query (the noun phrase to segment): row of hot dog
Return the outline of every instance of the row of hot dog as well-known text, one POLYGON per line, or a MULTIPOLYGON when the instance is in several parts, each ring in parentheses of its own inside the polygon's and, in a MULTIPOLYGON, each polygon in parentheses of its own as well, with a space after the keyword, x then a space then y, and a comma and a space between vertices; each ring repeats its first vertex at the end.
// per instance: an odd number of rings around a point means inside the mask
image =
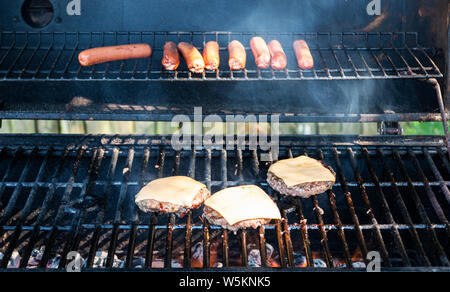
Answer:
MULTIPOLYGON (((173 42, 167 42, 164 46, 162 64, 165 70, 172 71, 177 69, 180 63, 180 54, 184 59, 190 71, 194 73, 202 73, 206 70, 218 70, 220 62, 219 44, 213 40, 205 44, 202 55, 198 49, 189 43, 183 42, 178 43, 178 45, 173 42)), ((102 63, 114 61, 141 58, 147 58, 151 56, 152 50, 151 46, 147 44, 131 44, 118 46, 92 48, 81 52, 78 57, 79 61, 82 66, 90 66, 102 63)), ((282 46, 278 40, 272 40, 268 45, 262 37, 253 37, 250 41, 250 47, 254 57, 257 67, 261 69, 266 69, 270 67, 275 70, 284 70, 287 65, 287 58, 282 46)), ((243 70, 246 66, 246 51, 241 42, 234 40, 228 44, 229 58, 228 63, 231 70, 243 70)), ((305 70, 313 68, 314 62, 311 52, 307 44, 304 40, 297 40, 293 43, 293 47, 296 57, 298 67, 305 70)))

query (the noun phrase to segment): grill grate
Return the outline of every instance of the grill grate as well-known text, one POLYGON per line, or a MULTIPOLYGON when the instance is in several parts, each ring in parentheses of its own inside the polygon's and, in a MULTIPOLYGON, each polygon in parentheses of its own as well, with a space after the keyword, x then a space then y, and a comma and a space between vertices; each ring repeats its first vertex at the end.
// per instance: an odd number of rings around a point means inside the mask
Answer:
POLYGON ((420 46, 418 32, 390 32, 376 33, 368 32, 336 33, 332 32, 306 33, 191 32, 26 32, 0 32, 0 80, 103 80, 188 81, 215 81, 284 80, 377 79, 401 79, 438 78, 443 76, 432 58, 436 53, 434 49, 420 46), (219 42, 221 54, 221 65, 218 71, 208 71, 202 74, 194 74, 188 71, 183 61, 178 71, 173 72, 163 71, 161 64, 163 46, 166 41, 186 41, 192 43, 201 50, 206 42, 211 40, 219 42), (124 44, 138 42, 147 42, 153 47, 153 55, 148 59, 120 61, 83 68, 78 63, 77 56, 80 51, 91 47, 124 44), (282 43, 288 58, 288 66, 284 71, 264 70, 257 69, 249 45, 250 38, 258 34, 267 40, 276 39, 282 43), (242 71, 229 71, 227 43, 235 39, 241 41, 247 48, 247 68, 242 71), (310 44, 316 65, 313 70, 302 70, 298 68, 292 46, 293 40, 303 38, 310 44))
POLYGON ((448 221, 449 207, 450 165, 441 141, 428 140, 425 146, 407 145, 399 140, 386 146, 373 141, 365 144, 324 142, 323 136, 317 144, 286 139, 280 148, 280 159, 305 154, 323 160, 334 168, 337 174, 337 182, 333 189, 322 195, 308 199, 287 199, 272 190, 265 182, 265 174, 270 164, 259 160, 261 150, 226 150, 197 148, 192 151, 174 151, 165 140, 148 137, 116 137, 89 137, 81 144, 76 136, 68 145, 52 144, 50 139, 41 138, 42 146, 29 147, 24 144, 17 148, 17 138, 1 137, 5 142, 0 154, 0 250, 3 255, 0 268, 7 268, 16 251, 20 256, 19 268, 29 268, 37 249, 45 247, 38 265, 42 270, 54 262, 56 254, 60 255, 60 262, 51 267, 63 269, 67 263, 66 256, 71 251, 78 251, 85 260, 86 269, 98 267, 98 252, 103 250, 105 262, 101 267, 126 269, 141 268, 215 268, 219 266, 234 269, 254 267, 255 252, 259 256, 262 269, 279 267, 293 269, 311 269, 321 264, 330 270, 345 267, 356 268, 355 263, 363 264, 369 251, 379 251, 385 268, 414 267, 448 267, 450 226, 448 221), (282 219, 257 230, 242 230, 236 235, 201 220, 201 210, 194 210, 181 219, 171 215, 143 214, 134 205, 134 196, 141 187, 150 180, 169 175, 187 175, 205 183, 213 192, 228 186, 257 183, 274 198, 282 213, 282 219))

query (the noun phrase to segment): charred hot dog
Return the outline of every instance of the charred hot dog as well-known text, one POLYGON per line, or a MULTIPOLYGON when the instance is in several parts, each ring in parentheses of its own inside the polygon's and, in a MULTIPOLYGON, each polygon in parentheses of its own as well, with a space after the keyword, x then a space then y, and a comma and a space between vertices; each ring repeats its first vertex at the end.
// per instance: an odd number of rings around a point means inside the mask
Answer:
POLYGON ((300 68, 306 70, 312 69, 314 66, 314 60, 308 45, 307 44, 304 40, 296 40, 293 45, 297 60, 298 66, 300 68))
POLYGON ((229 51, 229 66, 231 70, 242 70, 245 68, 246 64, 246 53, 245 48, 239 41, 235 40, 230 43, 228 47, 229 51))
POLYGON ((177 69, 179 65, 180 61, 179 54, 177 46, 174 42, 167 42, 164 46, 162 64, 165 69, 165 70, 172 71, 177 69))
POLYGON ((205 64, 205 68, 208 70, 216 70, 218 69, 220 64, 219 45, 216 41, 211 41, 207 43, 206 44, 203 51, 203 57, 205 64))
POLYGON ((250 42, 250 46, 253 54, 255 58, 255 62, 258 68, 263 69, 267 69, 270 65, 270 58, 271 60, 269 49, 264 39, 260 37, 253 37, 250 42))
POLYGON ((125 45, 105 47, 101 47, 85 50, 80 53, 78 57, 79 63, 83 66, 90 66, 102 63, 114 61, 131 59, 142 58, 147 58, 151 56, 152 52, 151 47, 147 44, 128 44, 130 45, 125 45))
POLYGON ((287 58, 283 49, 280 43, 276 40, 272 40, 269 44, 268 47, 270 52, 271 58, 271 67, 275 70, 283 70, 286 68, 287 64, 287 58))
POLYGON ((198 50, 191 44, 185 42, 181 42, 178 44, 178 48, 181 54, 185 60, 188 67, 191 72, 196 73, 203 73, 205 68, 205 64, 202 56, 198 50))

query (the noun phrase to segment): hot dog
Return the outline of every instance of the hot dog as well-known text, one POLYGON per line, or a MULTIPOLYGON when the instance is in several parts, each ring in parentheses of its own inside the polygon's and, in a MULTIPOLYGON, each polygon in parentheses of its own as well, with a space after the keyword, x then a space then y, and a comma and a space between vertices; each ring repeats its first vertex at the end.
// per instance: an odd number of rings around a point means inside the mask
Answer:
POLYGON ((314 67, 314 60, 308 45, 307 44, 304 40, 296 40, 293 45, 297 60, 298 66, 300 68, 306 70, 308 70, 314 67))
POLYGON ((180 42, 178 45, 178 48, 181 54, 185 60, 188 67, 191 72, 196 73, 203 73, 205 68, 205 64, 202 56, 198 50, 192 45, 188 43, 184 42, 180 42))
POLYGON ((229 66, 231 70, 242 70, 245 68, 246 64, 246 52, 244 47, 239 41, 235 40, 230 43, 228 47, 229 51, 229 66))
POLYGON ((269 49, 266 43, 263 38, 259 37, 253 37, 250 42, 250 46, 253 54, 255 58, 255 62, 258 68, 263 69, 267 69, 270 65, 270 54, 269 49))
POLYGON ((101 47, 85 50, 80 53, 78 57, 79 63, 83 66, 90 66, 102 63, 114 61, 131 59, 140 58, 147 58, 151 56, 152 52, 151 47, 147 44, 128 44, 130 45, 125 45, 105 47, 101 47))
POLYGON ((219 45, 218 43, 214 41, 209 41, 205 46, 203 52, 203 57, 205 64, 205 68, 208 70, 216 70, 218 69, 220 64, 219 45))
POLYGON ((268 47, 270 52, 271 58, 271 67, 275 70, 283 70, 286 68, 287 64, 287 58, 283 49, 280 43, 276 40, 272 40, 269 44, 268 47))
POLYGON ((172 71, 177 69, 179 65, 180 61, 177 45, 173 42, 167 42, 164 46, 163 56, 162 60, 162 64, 165 69, 165 70, 172 71))

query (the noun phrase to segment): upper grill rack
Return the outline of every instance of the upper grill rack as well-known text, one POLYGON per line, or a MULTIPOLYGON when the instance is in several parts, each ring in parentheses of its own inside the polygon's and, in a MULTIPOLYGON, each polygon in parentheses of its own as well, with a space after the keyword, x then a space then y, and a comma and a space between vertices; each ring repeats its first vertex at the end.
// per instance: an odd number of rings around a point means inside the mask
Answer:
POLYGON ((314 33, 222 32, 215 32, 0 32, 0 80, 134 80, 157 81, 235 81, 258 80, 321 80, 364 79, 398 79, 439 78, 443 76, 433 59, 436 49, 422 47, 419 43, 419 36, 417 32, 354 32, 350 33, 318 32, 314 33), (178 42, 183 41, 190 42, 201 51, 205 43, 212 40, 216 41, 220 44, 221 64, 217 71, 207 71, 202 74, 194 74, 188 71, 186 64, 182 61, 177 71, 165 71, 161 64, 163 46, 166 41, 178 42), (142 42, 150 44, 153 49, 152 57, 145 59, 120 61, 84 68, 79 65, 77 58, 79 52, 87 48, 142 42), (250 39, 256 35, 262 36, 267 41, 275 39, 281 42, 288 58, 288 67, 283 71, 261 70, 256 67, 249 45, 250 39), (247 68, 241 71, 229 71, 227 43, 236 39, 243 43, 247 51, 247 68), (298 68, 292 44, 295 39, 305 39, 310 46, 315 62, 315 67, 311 70, 302 70, 298 68))

